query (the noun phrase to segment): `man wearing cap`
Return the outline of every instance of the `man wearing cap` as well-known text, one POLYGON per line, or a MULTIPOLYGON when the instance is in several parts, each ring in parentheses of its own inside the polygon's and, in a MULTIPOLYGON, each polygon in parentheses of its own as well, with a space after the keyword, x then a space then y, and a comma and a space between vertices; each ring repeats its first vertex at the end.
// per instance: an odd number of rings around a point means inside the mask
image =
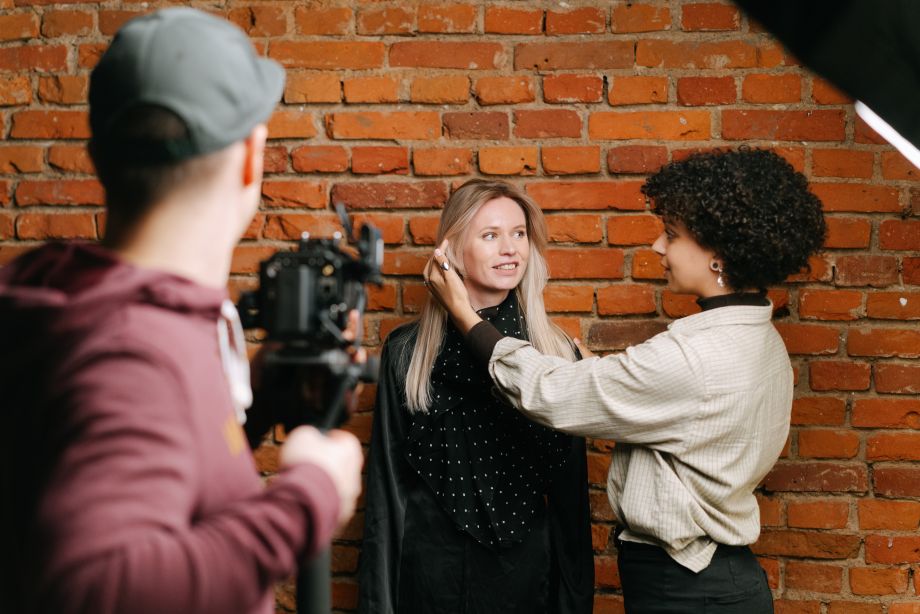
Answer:
POLYGON ((228 22, 191 9, 173 7, 133 20, 120 31, 92 74, 90 90, 91 154, 108 199, 104 245, 51 244, 32 251, 0 270, 0 386, 3 396, 2 487, 4 570, 0 584, 0 612, 273 612, 273 583, 291 576, 300 560, 328 545, 333 530, 352 514, 360 486, 361 450, 356 438, 341 431, 325 436, 306 426, 293 430, 281 450, 281 471, 267 488, 261 484, 240 423, 252 398, 244 339, 226 288, 233 250, 259 205, 267 120, 283 92, 284 72, 275 62, 258 58, 244 33, 228 22))

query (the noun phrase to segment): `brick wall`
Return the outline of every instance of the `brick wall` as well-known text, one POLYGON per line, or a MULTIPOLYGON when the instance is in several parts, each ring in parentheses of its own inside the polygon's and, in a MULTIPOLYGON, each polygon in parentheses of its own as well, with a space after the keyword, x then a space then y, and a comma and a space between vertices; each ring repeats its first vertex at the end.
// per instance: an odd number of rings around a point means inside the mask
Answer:
MULTIPOLYGON (((693 300, 667 292, 650 245, 659 228, 638 190, 646 173, 696 150, 747 143, 774 148, 809 176, 829 215, 828 251, 813 261, 813 271, 771 294, 781 308, 777 322, 797 369, 797 392, 788 447, 760 491, 764 532, 756 547, 783 613, 920 613, 920 224, 916 170, 857 119, 847 98, 807 71, 729 3, 685 0, 631 2, 302 2, 216 0, 197 4, 231 18, 249 32, 257 46, 289 69, 284 102, 271 122, 263 207, 235 254, 232 288, 251 287, 258 262, 305 231, 328 237, 337 226, 328 204, 338 200, 382 228, 387 245, 384 288, 373 291, 367 329, 371 346, 417 311, 424 295, 418 274, 431 249, 438 213, 453 186, 471 176, 501 177, 524 185, 547 213, 552 239, 547 305, 561 325, 600 352, 620 350, 661 330, 670 319, 693 312, 693 300)), ((48 239, 97 239, 101 232, 103 194, 85 154, 87 73, 121 22, 159 2, 0 0, 0 264, 48 239)), ((596 441, 590 453, 598 612, 620 612, 622 607, 603 482, 610 442, 596 441)), ((336 605, 346 611, 355 604, 354 578, 363 519, 360 512, 334 548, 336 605)), ((371 389, 350 427, 367 441, 371 420, 371 389)), ((277 448, 266 444, 256 453, 263 470, 275 469, 277 448)), ((279 605, 291 607, 290 587, 280 588, 279 605)))

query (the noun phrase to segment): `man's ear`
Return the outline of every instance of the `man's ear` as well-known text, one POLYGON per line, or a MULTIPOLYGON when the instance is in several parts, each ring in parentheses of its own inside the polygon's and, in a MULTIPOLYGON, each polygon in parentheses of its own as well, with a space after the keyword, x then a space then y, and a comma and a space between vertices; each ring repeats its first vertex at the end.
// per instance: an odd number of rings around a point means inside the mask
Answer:
POLYGON ((256 184, 261 183, 263 175, 264 163, 264 153, 268 131, 265 124, 258 124, 243 142, 245 151, 242 172, 242 183, 244 188, 249 188, 256 184))

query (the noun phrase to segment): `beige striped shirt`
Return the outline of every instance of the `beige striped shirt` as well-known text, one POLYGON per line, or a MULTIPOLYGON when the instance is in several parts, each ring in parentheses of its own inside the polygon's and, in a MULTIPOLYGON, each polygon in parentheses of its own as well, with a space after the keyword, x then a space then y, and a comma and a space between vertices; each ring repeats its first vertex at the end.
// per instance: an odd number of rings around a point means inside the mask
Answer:
POLYGON ((626 527, 620 539, 661 545, 675 561, 696 572, 707 567, 718 544, 743 545, 755 542, 760 532, 759 509, 753 491, 776 461, 788 436, 794 378, 785 346, 771 322, 772 306, 727 306, 692 315, 671 323, 666 331, 622 353, 572 363, 556 357, 542 355, 525 342, 507 337, 496 344, 488 367, 499 390, 519 409, 536 421, 567 433, 616 440, 607 482, 608 498, 616 516, 626 527))

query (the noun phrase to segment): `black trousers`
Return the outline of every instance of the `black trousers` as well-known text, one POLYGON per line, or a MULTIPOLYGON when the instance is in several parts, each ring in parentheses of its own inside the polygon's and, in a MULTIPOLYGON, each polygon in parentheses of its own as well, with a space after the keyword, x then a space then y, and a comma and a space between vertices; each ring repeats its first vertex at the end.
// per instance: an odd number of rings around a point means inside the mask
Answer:
POLYGON ((654 546, 617 540, 619 570, 624 596, 626 614, 773 614, 773 601, 766 577, 756 558, 747 546, 718 546, 710 565, 697 574, 674 561, 663 549, 654 546))

